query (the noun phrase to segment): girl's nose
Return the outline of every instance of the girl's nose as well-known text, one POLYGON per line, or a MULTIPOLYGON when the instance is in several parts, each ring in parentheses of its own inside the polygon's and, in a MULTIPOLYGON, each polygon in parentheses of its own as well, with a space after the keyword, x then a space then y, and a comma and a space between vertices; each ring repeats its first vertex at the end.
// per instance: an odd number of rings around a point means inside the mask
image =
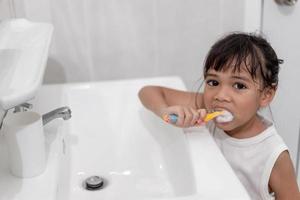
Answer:
POLYGON ((229 102, 231 99, 230 94, 230 90, 227 88, 223 86, 224 87, 219 87, 219 88, 214 97, 214 100, 219 101, 225 101, 229 102))

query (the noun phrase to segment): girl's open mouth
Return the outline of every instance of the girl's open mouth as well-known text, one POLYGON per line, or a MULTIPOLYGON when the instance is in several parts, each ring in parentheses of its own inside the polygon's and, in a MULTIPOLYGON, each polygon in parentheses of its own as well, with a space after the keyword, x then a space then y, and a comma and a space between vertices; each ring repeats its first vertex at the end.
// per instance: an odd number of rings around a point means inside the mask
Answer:
POLYGON ((216 120, 214 120, 218 123, 222 123, 222 124, 231 122, 234 118, 233 114, 232 113, 228 111, 223 109, 222 111, 223 113, 217 117, 216 116, 216 120))

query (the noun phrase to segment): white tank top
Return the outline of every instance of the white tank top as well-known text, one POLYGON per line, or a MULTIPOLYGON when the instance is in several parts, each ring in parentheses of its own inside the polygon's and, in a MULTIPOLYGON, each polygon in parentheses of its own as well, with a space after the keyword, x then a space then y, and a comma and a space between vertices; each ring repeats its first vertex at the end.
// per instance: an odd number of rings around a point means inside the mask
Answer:
POLYGON ((268 184, 272 169, 278 157, 283 151, 287 150, 287 147, 280 136, 278 134, 273 124, 263 118, 263 122, 269 127, 258 135, 254 137, 243 139, 238 139, 228 136, 225 132, 211 124, 207 125, 224 156, 231 166, 241 182, 244 186, 253 200, 273 200, 274 196, 270 194, 268 184))

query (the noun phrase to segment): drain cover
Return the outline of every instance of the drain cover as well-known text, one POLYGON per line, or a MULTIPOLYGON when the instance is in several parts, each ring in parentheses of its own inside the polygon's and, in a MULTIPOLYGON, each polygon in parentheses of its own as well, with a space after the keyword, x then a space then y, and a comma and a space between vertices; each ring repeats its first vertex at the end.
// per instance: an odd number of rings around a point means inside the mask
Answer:
POLYGON ((85 189, 90 190, 97 190, 102 188, 104 184, 104 179, 98 176, 90 176, 92 177, 87 177, 89 178, 85 179, 84 184, 85 189))

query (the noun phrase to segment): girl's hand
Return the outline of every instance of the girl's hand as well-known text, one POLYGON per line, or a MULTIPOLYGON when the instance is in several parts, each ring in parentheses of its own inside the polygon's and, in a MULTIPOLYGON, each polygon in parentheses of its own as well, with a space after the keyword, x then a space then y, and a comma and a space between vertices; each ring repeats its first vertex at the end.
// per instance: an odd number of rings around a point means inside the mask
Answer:
POLYGON ((199 109, 197 110, 191 107, 183 106, 171 106, 169 107, 163 108, 158 111, 157 114, 162 117, 166 115, 175 114, 178 116, 177 122, 173 125, 180 127, 190 127, 194 126, 203 125, 204 123, 203 121, 206 115, 206 110, 204 109, 199 109))

